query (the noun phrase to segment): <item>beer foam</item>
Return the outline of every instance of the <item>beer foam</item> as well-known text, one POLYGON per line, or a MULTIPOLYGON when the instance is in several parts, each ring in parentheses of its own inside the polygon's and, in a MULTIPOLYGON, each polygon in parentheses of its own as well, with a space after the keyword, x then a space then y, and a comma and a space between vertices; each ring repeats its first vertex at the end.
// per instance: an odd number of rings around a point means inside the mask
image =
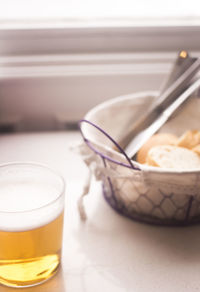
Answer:
POLYGON ((9 181, 9 179, 0 181, 0 231, 22 231, 34 229, 40 227, 49 223, 55 219, 59 216, 63 209, 64 201, 64 196, 59 197, 60 193, 56 184, 46 182, 38 181, 29 178, 24 181, 18 179, 15 181, 9 181))

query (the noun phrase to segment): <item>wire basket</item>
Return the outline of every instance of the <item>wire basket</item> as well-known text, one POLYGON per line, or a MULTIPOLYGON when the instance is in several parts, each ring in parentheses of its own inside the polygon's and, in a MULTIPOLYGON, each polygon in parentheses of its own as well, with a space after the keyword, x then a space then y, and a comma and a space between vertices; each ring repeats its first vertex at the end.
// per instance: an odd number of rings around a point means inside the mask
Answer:
MULTIPOLYGON (((190 171, 175 171, 145 166, 131 160, 117 143, 117 135, 129 119, 129 114, 135 116, 135 120, 144 110, 144 105, 150 104, 156 96, 156 93, 145 93, 147 92, 115 98, 92 109, 80 123, 80 130, 84 140, 84 153, 83 157, 97 179, 102 180, 103 192, 104 196, 109 205, 117 212, 131 219, 152 224, 174 226, 184 226, 200 222, 200 170, 190 171), (118 113, 114 122, 110 122, 116 114, 116 108, 118 113), (116 131, 116 122, 122 121, 116 131), (127 107, 131 113, 126 112, 127 107), (123 112, 127 113, 125 119, 123 112)), ((184 130, 180 128, 175 132, 184 130)))

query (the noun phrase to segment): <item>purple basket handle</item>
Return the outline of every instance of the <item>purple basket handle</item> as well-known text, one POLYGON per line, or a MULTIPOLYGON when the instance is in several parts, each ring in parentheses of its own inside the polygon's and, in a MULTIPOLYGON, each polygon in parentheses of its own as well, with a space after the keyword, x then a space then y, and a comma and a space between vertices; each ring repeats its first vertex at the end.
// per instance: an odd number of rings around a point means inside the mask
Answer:
POLYGON ((90 149, 94 151, 95 153, 99 155, 104 159, 108 160, 116 164, 121 165, 125 167, 131 168, 135 170, 142 170, 138 167, 134 166, 134 165, 131 160, 127 155, 125 152, 115 140, 101 128, 95 124, 87 120, 84 119, 79 121, 79 128, 83 139, 90 149), (108 138, 116 147, 119 151, 119 152, 123 154, 126 159, 128 163, 128 164, 123 163, 111 158, 108 156, 97 150, 88 139, 84 135, 81 127, 83 123, 86 123, 94 127, 95 128, 108 138))

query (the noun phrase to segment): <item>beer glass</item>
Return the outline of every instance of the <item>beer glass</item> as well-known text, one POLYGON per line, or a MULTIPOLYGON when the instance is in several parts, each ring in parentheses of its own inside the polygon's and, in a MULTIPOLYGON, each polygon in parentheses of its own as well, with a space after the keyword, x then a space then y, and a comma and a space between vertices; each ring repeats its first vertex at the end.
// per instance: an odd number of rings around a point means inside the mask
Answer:
POLYGON ((64 207, 64 198, 65 184, 63 178, 55 172, 42 165, 30 163, 10 163, 8 164, 0 165, 0 283, 8 286, 17 287, 33 286, 45 281, 55 274, 60 264, 61 254, 64 207))

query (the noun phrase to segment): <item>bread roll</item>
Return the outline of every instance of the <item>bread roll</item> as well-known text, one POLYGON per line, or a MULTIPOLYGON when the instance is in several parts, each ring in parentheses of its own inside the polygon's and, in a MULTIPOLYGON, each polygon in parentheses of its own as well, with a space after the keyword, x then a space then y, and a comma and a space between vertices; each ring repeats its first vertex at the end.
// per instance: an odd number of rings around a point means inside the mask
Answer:
POLYGON ((155 166, 163 168, 178 169, 185 169, 183 170, 190 169, 200 169, 200 159, 199 155, 190 150, 180 147, 168 145, 160 145, 154 147, 149 150, 147 158, 147 164, 151 166, 155 166))
POLYGON ((174 145, 177 143, 178 139, 175 135, 168 133, 159 133, 161 134, 156 134, 151 137, 141 148, 138 152, 136 156, 137 163, 138 162, 142 164, 146 162, 147 155, 149 150, 153 147, 159 145, 174 145))
POLYGON ((199 143, 200 145, 200 132, 196 130, 190 130, 192 131, 188 131, 183 134, 178 140, 177 144, 175 145, 186 148, 191 149, 198 145, 199 143))
POLYGON ((199 144, 193 148, 192 147, 192 151, 193 151, 199 155, 200 155, 200 144, 199 144))

